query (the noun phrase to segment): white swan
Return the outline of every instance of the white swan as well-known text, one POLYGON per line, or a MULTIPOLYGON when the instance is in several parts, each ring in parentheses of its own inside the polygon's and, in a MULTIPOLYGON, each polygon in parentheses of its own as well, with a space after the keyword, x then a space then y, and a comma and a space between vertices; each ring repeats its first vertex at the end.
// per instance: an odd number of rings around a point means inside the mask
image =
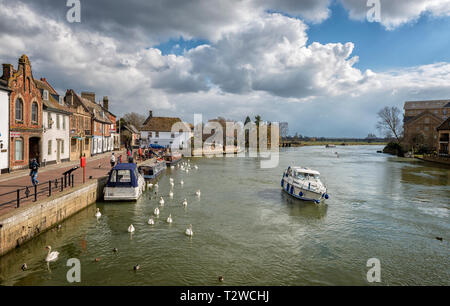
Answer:
POLYGON ((165 202, 163 198, 164 197, 160 197, 160 199, 159 203, 162 207, 163 206, 165 202))
POLYGON ((148 188, 152 188, 153 186, 153 184, 152 183, 148 183, 147 186, 148 188))
POLYGON ((182 179, 180 182, 181 185, 184 185, 184 181, 182 179))
POLYGON ((58 259, 59 253, 58 251, 53 251, 52 253, 51 248, 51 246, 47 246, 46 248, 48 251, 48 253, 45 260, 46 261, 48 262, 55 261, 58 259))
POLYGON ((173 188, 174 186, 174 182, 170 182, 171 187, 173 188))
POLYGON ((189 169, 186 169, 186 173, 189 173, 189 169))
POLYGON ((174 166, 169 167, 172 169, 173 169, 176 167, 174 166))
POLYGON ((155 216, 159 216, 160 212, 158 207, 157 206, 154 210, 154 214, 155 216))
POLYGON ((201 194, 200 190, 197 190, 196 193, 197 196, 200 196, 201 194))
POLYGON ((154 187, 157 188, 159 187, 159 184, 157 183, 155 183, 154 187))
POLYGON ((175 180, 173 178, 169 178, 169 181, 172 182, 175 180))
POLYGON ((128 228, 128 232, 131 233, 135 231, 135 229, 132 223, 128 228))
POLYGON ((187 206, 187 202, 186 198, 185 198, 182 204, 184 205, 182 206, 187 206))
POLYGON ((154 225, 154 221, 153 218, 150 217, 148 221, 149 226, 150 225, 154 225))
POLYGON ((95 214, 95 217, 100 218, 101 216, 100 210, 98 207, 95 214))
POLYGON ((185 234, 188 236, 193 236, 192 224, 191 226, 190 224, 190 227, 186 229, 185 234))
POLYGON ((172 223, 173 219, 172 221, 172 218, 170 213, 167 219, 167 223, 172 223))
POLYGON ((197 171, 198 170, 198 166, 196 165, 194 165, 194 167, 197 171))
POLYGON ((174 195, 174 194, 171 190, 169 193, 169 195, 172 199, 174 195))

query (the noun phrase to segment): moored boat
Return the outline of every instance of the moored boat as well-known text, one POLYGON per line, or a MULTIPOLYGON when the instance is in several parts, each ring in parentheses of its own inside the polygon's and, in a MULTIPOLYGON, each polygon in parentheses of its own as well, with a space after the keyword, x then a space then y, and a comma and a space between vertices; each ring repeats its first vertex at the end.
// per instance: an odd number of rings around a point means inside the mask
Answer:
POLYGON ((168 167, 175 165, 182 160, 182 156, 181 154, 177 152, 172 152, 174 153, 168 153, 164 155, 164 159, 168 167))
POLYGON ((138 167, 139 172, 142 174, 145 180, 152 180, 158 177, 165 169, 166 171, 166 163, 164 160, 160 159, 156 159, 156 161, 153 161, 145 162, 138 167))
POLYGON ((328 148, 334 148, 337 146, 333 144, 326 144, 327 145, 324 147, 328 148))
POLYGON ((284 191, 295 198, 307 201, 313 201, 318 204, 325 199, 328 199, 327 189, 324 184, 320 180, 320 174, 318 171, 307 168, 297 167, 288 167, 288 169, 283 173, 283 177, 281 181, 281 186, 284 191))
POLYGON ((137 165, 133 163, 120 163, 113 167, 109 174, 108 181, 104 189, 104 200, 109 201, 126 201, 135 200, 139 199, 143 192, 145 187, 145 182, 143 176, 138 172, 137 165))

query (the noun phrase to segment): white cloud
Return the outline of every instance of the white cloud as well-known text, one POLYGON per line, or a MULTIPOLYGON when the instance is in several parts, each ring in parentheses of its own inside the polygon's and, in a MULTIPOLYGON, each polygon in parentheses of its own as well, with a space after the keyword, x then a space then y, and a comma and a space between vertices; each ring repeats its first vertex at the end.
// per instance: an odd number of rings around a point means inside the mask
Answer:
MULTIPOLYGON (((381 8, 381 22, 387 29, 391 30, 407 23, 416 21, 421 16, 425 14, 429 14, 436 17, 450 16, 450 0, 409 0, 405 1, 401 0, 380 0, 381 8)), ((350 16, 352 18, 361 20, 366 18, 367 13, 369 9, 366 0, 341 0, 342 4, 349 10, 350 16)))

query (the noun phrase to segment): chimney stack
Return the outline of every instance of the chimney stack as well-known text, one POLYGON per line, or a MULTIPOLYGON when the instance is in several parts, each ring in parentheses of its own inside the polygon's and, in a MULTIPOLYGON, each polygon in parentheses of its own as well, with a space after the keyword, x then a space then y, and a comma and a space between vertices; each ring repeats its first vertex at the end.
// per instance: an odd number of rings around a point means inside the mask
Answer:
POLYGON ((152 118, 152 110, 150 110, 149 113, 149 118, 152 118))
POLYGON ((105 108, 108 112, 109 108, 109 101, 108 96, 104 96, 103 99, 103 104, 104 110, 105 108))
POLYGON ((65 98, 64 98, 66 103, 67 103, 71 106, 73 106, 73 99, 74 99, 72 90, 67 90, 66 93, 65 98))
POLYGON ((3 64, 3 72, 2 79, 8 81, 11 76, 12 76, 13 72, 13 65, 9 64, 3 64))
POLYGON ((93 92, 82 92, 81 95, 81 97, 89 100, 94 103, 96 103, 95 100, 95 93, 93 92))

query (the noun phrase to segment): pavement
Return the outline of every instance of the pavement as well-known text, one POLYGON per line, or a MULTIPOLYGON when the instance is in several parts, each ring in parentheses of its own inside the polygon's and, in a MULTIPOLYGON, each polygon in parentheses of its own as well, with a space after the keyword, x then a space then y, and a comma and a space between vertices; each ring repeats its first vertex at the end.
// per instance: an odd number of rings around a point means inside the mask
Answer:
MULTIPOLYGON (((29 187, 30 193, 34 192, 29 174, 30 170, 26 169, 12 172, 12 173, 0 175, 0 216, 17 207, 17 189, 22 188, 29 187), (12 203, 2 204, 10 201, 12 203)), ((38 189, 38 193, 41 192, 38 196, 38 200, 47 196, 48 192, 49 180, 53 181, 52 186, 52 194, 57 193, 60 189, 55 187, 54 180, 63 177, 63 172, 80 165, 80 161, 74 161, 51 165, 45 167, 39 168, 38 176, 37 178, 39 182, 38 189)), ((89 182, 89 180, 98 178, 107 175, 111 168, 110 163, 111 152, 106 152, 87 159, 86 168, 85 182, 89 182)), ((74 186, 82 185, 83 181, 83 169, 79 168, 73 172, 74 176, 74 186)), ((31 205, 34 200, 34 196, 30 196, 20 201, 20 206, 31 205)), ((122 154, 122 161, 127 162, 126 151, 115 151, 116 159, 122 154)), ((21 196, 25 197, 25 193, 22 189, 21 196)))

